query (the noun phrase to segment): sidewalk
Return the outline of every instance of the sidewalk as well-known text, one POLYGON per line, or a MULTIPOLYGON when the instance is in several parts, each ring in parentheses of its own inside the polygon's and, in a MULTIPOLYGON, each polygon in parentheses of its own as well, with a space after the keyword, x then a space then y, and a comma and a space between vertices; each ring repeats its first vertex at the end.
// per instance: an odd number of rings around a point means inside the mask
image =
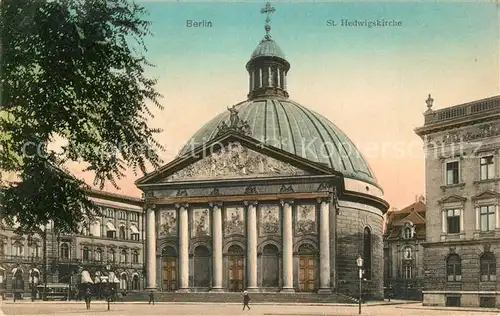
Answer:
POLYGON ((472 312, 493 312, 500 313, 500 309, 498 308, 494 308, 472 307, 455 307, 433 306, 423 306, 420 302, 419 304, 415 304, 410 306, 397 306, 396 308, 400 309, 427 310, 437 310, 446 311, 453 312, 451 311, 472 312))
MULTIPOLYGON (((294 303, 269 302, 253 302, 253 305, 279 305, 290 306, 294 305, 307 306, 350 306, 354 307, 359 305, 358 304, 342 303, 294 303)), ((19 300, 15 302, 10 300, 8 301, 3 301, 3 304, 82 304, 86 303, 83 301, 35 301, 34 303, 29 300, 19 300)), ((218 305, 222 304, 227 305, 241 305, 241 303, 200 302, 155 302, 155 305, 218 305)), ((391 302, 385 301, 376 301, 364 303, 361 305, 365 307, 375 306, 392 305, 415 304, 421 304, 421 302, 397 300, 391 300, 391 302)), ((148 301, 122 302, 118 301, 109 303, 112 305, 116 304, 120 305, 125 304, 139 304, 148 305, 148 301)), ((92 304, 107 304, 107 302, 99 300, 100 301, 92 301, 92 304)))

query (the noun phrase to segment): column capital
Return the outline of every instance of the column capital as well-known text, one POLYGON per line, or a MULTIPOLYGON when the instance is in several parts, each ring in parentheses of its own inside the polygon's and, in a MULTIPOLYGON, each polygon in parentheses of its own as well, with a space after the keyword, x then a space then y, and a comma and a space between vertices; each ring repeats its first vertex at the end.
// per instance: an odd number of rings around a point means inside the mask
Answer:
POLYGON ((324 202, 326 203, 330 203, 332 200, 331 196, 327 196, 329 197, 320 197, 316 199, 317 203, 320 204, 324 202))
POLYGON ((210 201, 209 206, 213 208, 215 207, 219 207, 220 209, 223 205, 223 202, 221 201, 216 201, 215 202, 211 202, 210 201))
POLYGON ((245 206, 254 205, 254 206, 258 205, 258 201, 243 201, 243 203, 245 206))
POLYGON ((282 199, 281 198, 280 203, 283 207, 285 204, 293 205, 294 204, 294 200, 292 199, 282 199))
POLYGON ((187 203, 178 203, 174 204, 175 209, 178 210, 181 208, 183 208, 187 209, 189 206, 189 204, 187 203))

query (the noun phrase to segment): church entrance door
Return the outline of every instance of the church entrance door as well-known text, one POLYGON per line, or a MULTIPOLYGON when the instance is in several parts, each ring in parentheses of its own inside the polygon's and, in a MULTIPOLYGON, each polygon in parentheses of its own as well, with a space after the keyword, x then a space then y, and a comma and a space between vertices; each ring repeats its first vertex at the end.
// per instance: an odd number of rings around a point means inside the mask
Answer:
POLYGON ((315 254, 315 250, 313 246, 309 244, 304 244, 299 247, 299 275, 298 282, 300 292, 314 292, 316 289, 316 264, 317 258, 315 254))
POLYGON ((165 292, 172 292, 177 290, 177 258, 175 249, 171 247, 165 247, 162 251, 163 272, 162 275, 163 283, 162 290, 165 292))
POLYGON ((209 250, 204 246, 197 246, 194 250, 194 287, 208 288, 210 285, 210 277, 211 279, 210 268, 211 262, 209 250))
POLYGON ((275 245, 271 244, 267 244, 263 249, 262 264, 263 268, 262 287, 279 287, 279 280, 280 276, 279 265, 279 250, 275 245))
POLYGON ((243 291, 244 287, 244 258, 245 260, 243 249, 237 245, 233 245, 229 248, 228 252, 229 282, 229 292, 239 292, 243 291))

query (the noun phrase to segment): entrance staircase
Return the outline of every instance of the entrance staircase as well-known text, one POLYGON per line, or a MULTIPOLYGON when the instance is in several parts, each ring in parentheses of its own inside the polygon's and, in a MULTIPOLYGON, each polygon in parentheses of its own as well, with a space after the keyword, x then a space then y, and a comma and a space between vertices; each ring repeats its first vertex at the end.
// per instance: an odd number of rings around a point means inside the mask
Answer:
MULTIPOLYGON (((356 304, 357 300, 348 296, 338 293, 327 294, 305 293, 287 293, 265 292, 258 292, 256 293, 249 293, 252 304, 265 303, 302 303, 306 304, 323 303, 356 304)), ((155 292, 154 297, 156 302, 193 302, 228 303, 242 303, 242 293, 227 292, 219 293, 201 292, 189 293, 155 292)), ((134 292, 120 298, 119 300, 125 302, 149 301, 149 292, 134 292)))

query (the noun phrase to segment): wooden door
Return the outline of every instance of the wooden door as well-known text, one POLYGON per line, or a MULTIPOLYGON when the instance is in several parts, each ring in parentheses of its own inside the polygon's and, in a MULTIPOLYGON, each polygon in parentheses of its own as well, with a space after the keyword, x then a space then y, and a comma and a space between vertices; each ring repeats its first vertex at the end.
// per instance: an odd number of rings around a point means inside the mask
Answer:
POLYGON ((171 292, 176 290, 177 288, 177 272, 176 257, 163 257, 163 291, 166 292, 171 292))
POLYGON ((316 269, 315 264, 316 260, 315 256, 310 255, 306 256, 299 256, 299 291, 304 292, 315 292, 315 271, 316 269))
POLYGON ((243 291, 244 287, 244 256, 229 256, 229 292, 239 292, 243 291))

